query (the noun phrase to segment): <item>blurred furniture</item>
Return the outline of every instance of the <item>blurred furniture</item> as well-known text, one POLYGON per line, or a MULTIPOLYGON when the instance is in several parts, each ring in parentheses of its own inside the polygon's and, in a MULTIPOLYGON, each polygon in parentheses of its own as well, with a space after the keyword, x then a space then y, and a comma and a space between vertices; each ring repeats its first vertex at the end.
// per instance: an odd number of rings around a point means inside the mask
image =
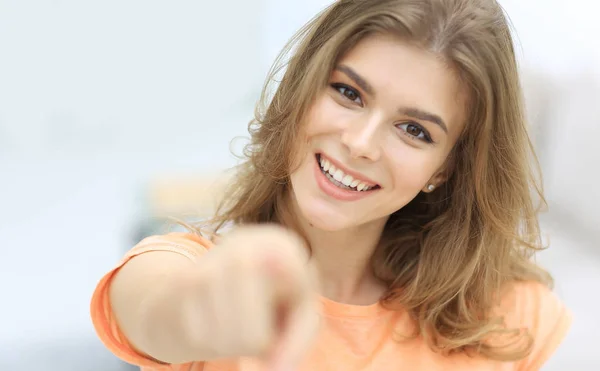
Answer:
POLYGON ((160 234, 176 230, 186 230, 173 220, 176 219, 190 223, 200 222, 211 217, 214 213, 222 197, 230 177, 228 173, 215 173, 213 174, 173 176, 162 176, 155 179, 147 186, 143 203, 143 209, 141 214, 145 217, 138 222, 134 238, 134 243, 152 234, 160 234))

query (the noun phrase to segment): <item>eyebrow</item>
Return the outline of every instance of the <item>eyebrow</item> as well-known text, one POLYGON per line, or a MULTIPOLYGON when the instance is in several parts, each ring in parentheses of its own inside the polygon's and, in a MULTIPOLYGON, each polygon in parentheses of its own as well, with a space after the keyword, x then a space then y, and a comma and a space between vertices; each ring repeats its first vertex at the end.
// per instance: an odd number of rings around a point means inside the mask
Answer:
POLYGON ((401 108, 399 111, 400 113, 417 119, 431 122, 441 127, 444 132, 448 135, 448 130, 447 126, 440 116, 422 110, 417 108, 408 107, 406 108, 401 108))
MULTIPOLYGON (((440 116, 423 110, 418 108, 410 107, 400 108, 398 113, 421 120, 428 121, 437 125, 448 135, 448 128, 444 121, 440 116)), ((370 95, 375 96, 375 92, 372 86, 362 77, 347 65, 341 64, 335 67, 335 70, 339 71, 347 75, 351 79, 363 90, 370 95)))
POLYGON ((374 90, 371 85, 367 82, 358 74, 351 68, 345 65, 337 65, 335 69, 347 75, 351 79, 363 90, 370 95, 374 96, 374 90))

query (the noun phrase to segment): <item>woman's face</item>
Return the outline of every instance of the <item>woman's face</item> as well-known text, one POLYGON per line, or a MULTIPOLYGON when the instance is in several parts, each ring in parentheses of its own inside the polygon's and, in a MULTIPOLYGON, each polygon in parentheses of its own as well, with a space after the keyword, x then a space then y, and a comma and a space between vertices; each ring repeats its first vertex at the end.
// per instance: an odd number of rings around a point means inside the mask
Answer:
POLYGON ((465 97, 454 72, 435 55, 390 37, 379 35, 365 38, 340 60, 330 77, 328 87, 320 93, 306 117, 303 126, 306 144, 299 152, 300 167, 291 174, 293 194, 300 212, 309 223, 322 230, 337 231, 377 222, 384 222, 391 214, 405 206, 420 192, 428 192, 428 184, 439 186, 445 179, 444 171, 446 160, 461 132, 465 116, 464 107, 465 97))

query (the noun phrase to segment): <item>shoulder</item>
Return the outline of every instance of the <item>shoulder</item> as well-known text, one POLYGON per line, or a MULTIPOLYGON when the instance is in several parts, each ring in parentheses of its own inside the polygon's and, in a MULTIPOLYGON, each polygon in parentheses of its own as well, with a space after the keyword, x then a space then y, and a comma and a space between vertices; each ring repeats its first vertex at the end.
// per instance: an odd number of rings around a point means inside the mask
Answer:
POLYGON ((533 348, 528 357, 522 361, 524 370, 538 370, 553 354, 564 339, 570 327, 572 319, 571 313, 557 295, 548 287, 538 282, 515 282, 507 289, 500 301, 500 314, 504 319, 507 329, 522 329, 527 331, 533 341, 533 348))
MULTIPOLYGON (((112 310, 109 293, 113 278, 119 269, 131 259, 136 256, 153 251, 165 251, 182 255, 190 259, 195 259, 212 247, 212 242, 201 236, 189 233, 171 233, 151 236, 143 239, 128 252, 119 263, 103 276, 97 285, 93 293, 90 305, 90 314, 94 328, 99 338, 110 351, 119 358, 129 363, 153 370, 176 370, 175 366, 160 364, 135 350, 121 331, 112 310)), ((189 365, 183 365, 181 369, 197 369, 189 365)))
POLYGON ((197 234, 189 233, 174 232, 166 234, 151 236, 143 239, 128 252, 124 259, 127 260, 134 256, 147 252, 154 251, 169 251, 181 254, 191 258, 197 257, 213 247, 213 242, 210 240, 197 234))
POLYGON ((504 293, 501 299, 500 306, 502 313, 506 318, 510 325, 526 325, 530 330, 543 328, 554 323, 558 320, 565 319, 570 315, 568 310, 559 297, 548 287, 540 282, 516 282, 511 284, 504 293))

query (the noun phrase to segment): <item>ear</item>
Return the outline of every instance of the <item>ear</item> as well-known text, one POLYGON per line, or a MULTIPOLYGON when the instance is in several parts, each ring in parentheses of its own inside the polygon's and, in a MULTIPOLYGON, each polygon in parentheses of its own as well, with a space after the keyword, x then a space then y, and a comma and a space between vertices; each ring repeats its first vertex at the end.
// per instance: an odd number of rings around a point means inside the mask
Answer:
POLYGON ((456 163, 455 160, 455 153, 456 152, 452 151, 447 157, 445 161, 424 186, 425 187, 421 190, 426 193, 430 193, 434 191, 446 182, 451 176, 454 171, 456 163))
POLYGON ((449 177, 450 168, 446 163, 442 168, 435 173, 425 185, 422 191, 426 193, 430 193, 434 191, 442 185, 447 181, 449 177))

